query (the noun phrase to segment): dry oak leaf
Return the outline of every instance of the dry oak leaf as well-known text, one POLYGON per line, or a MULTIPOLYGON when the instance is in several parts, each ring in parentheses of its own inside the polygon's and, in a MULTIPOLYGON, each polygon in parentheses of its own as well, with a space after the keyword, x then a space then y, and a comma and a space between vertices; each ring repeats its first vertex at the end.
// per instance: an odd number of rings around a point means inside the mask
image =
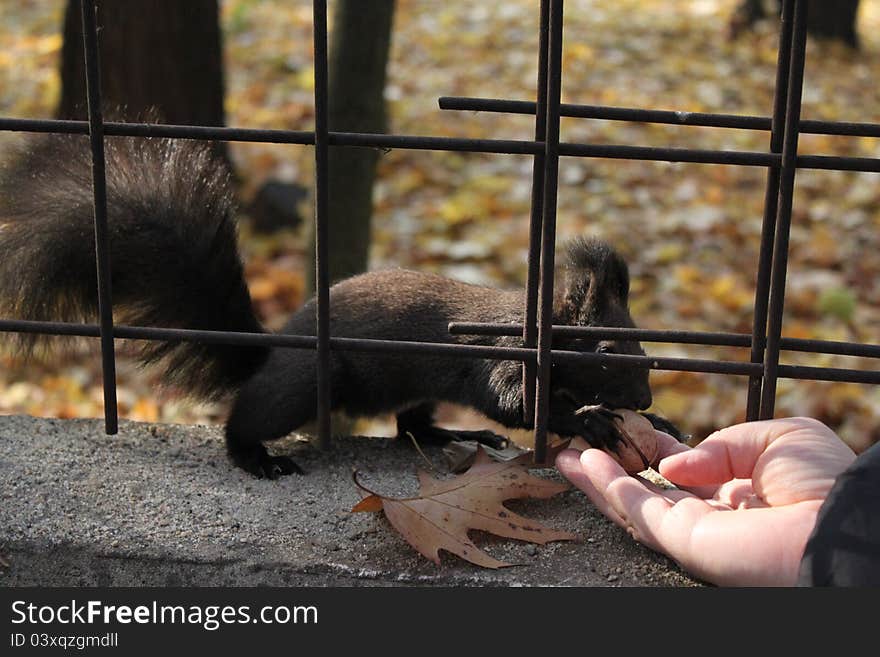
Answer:
POLYGON ((495 559, 479 549, 468 537, 469 530, 480 530, 500 536, 541 544, 577 538, 572 534, 547 528, 504 507, 504 500, 524 498, 549 498, 569 488, 567 484, 558 483, 529 474, 526 464, 531 457, 530 452, 513 461, 494 462, 481 447, 473 465, 464 474, 440 481, 424 471, 419 471, 420 493, 418 497, 398 499, 381 496, 362 486, 355 475, 355 483, 367 495, 353 508, 352 512, 378 511, 382 509, 391 524, 411 546, 428 559, 440 564, 439 550, 445 550, 477 565, 489 568, 498 568, 514 565, 495 559))

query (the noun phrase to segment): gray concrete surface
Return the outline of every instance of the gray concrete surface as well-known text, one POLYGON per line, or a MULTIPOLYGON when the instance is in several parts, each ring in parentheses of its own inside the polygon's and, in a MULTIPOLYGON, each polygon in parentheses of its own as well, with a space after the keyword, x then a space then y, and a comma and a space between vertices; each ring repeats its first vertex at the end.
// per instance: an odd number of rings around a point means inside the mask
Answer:
MULTIPOLYGON (((258 480, 231 466, 225 455, 220 428, 123 423, 117 436, 104 435, 102 422, 90 420, 65 421, 9 416, 0 418, 0 586, 242 586, 686 586, 695 584, 671 562, 640 546, 595 511, 580 491, 569 491, 547 501, 532 500, 508 503, 510 507, 547 525, 577 533, 579 541, 537 546, 478 533, 476 543, 497 558, 522 565, 494 571, 478 568, 447 554, 439 567, 420 556, 396 534, 381 514, 348 512, 360 498, 351 478, 355 466, 372 489, 390 494, 414 493, 417 487, 415 473, 424 461, 410 445, 390 439, 337 438, 334 451, 322 454, 306 443, 290 440, 274 446, 274 452, 292 453, 308 474, 271 481, 258 480)), ((435 463, 444 463, 439 449, 425 451, 435 463)))

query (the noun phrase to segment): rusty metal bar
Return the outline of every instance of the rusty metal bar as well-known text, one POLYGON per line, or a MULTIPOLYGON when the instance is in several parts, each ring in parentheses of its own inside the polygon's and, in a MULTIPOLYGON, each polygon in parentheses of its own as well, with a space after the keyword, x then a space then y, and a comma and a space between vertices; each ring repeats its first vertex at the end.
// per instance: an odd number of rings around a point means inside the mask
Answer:
MULTIPOLYGON (((762 363, 764 359, 773 250, 779 199, 781 169, 775 165, 768 170, 765 192, 764 210, 756 283, 751 346, 751 362, 762 363)), ((793 0, 784 0, 781 15, 780 40, 778 50, 773 114, 771 128, 770 151, 777 154, 782 153, 788 91, 790 79, 791 52, 793 35, 792 22, 793 0)), ((748 389, 746 419, 750 421, 758 419, 763 381, 763 376, 750 377, 748 389)))
POLYGON ((88 113, 88 128, 91 151, 97 282, 103 386, 105 431, 109 434, 116 434, 118 430, 118 419, 111 283, 111 274, 108 230, 103 119, 96 17, 94 5, 91 0, 81 0, 88 113))
MULTIPOLYGON (((568 157, 584 157, 772 167, 780 165, 781 155, 771 153, 723 150, 567 143, 561 142, 559 148, 560 155, 568 157)), ((409 135, 391 135, 329 131, 327 143, 331 146, 353 146, 365 148, 427 150, 505 154, 538 155, 545 151, 542 141, 482 139, 409 135)), ((314 132, 183 125, 104 122, 104 135, 111 136, 180 138, 184 139, 312 145, 316 142, 314 132)), ((795 167, 805 169, 880 172, 880 158, 807 154, 797 156, 795 167)), ((71 134, 88 134, 88 121, 0 118, 0 131, 71 134)), ((880 124, 839 124, 821 122, 829 126, 876 126, 880 133, 880 124)), ((820 134, 861 134, 844 132, 824 131, 820 134)))
POLYGON ((551 356, 553 296, 558 178, 561 82, 562 70, 563 0, 549 0, 547 83, 545 91, 547 112, 545 131, 544 182, 539 291, 537 316, 538 330, 537 341, 536 394, 534 430, 535 443, 534 460, 542 463, 546 457, 547 433, 549 420, 552 360, 551 356))
MULTIPOLYGON (((524 323, 521 330, 525 348, 534 348, 537 344, 537 312, 543 211, 544 203, 544 171, 545 163, 544 152, 535 154, 533 162, 529 233, 529 246, 527 266, 526 299, 524 314, 524 323)), ((542 140, 546 132, 546 104, 548 39, 549 25, 549 0, 541 0, 539 15, 539 49, 537 83, 537 97, 535 117, 535 142, 542 140)), ((533 426, 536 398, 536 374, 534 362, 525 362, 523 366, 523 419, 526 426, 533 426)))
POLYGON ((313 0, 314 43, 315 163, 315 258, 316 276, 315 280, 317 351, 317 446, 322 449, 328 449, 330 445, 330 415, 331 397, 329 296, 330 280, 329 270, 328 215, 329 174, 328 169, 328 81, 327 24, 327 0, 313 0))
POLYGON ((771 273, 766 346, 764 357, 764 376, 758 419, 768 419, 773 417, 775 408, 781 334, 784 308, 784 299, 797 153, 803 81, 805 63, 807 0, 794 0, 793 25, 793 34, 791 50, 790 78, 786 103, 778 209, 775 233, 771 273))
MULTIPOLYGON (((611 327, 555 325, 551 327, 554 337, 589 338, 596 340, 632 340, 644 342, 654 342, 749 348, 753 345, 753 335, 742 333, 715 332, 661 329, 647 329, 611 327)), ((828 340, 781 337, 780 342, 780 350, 873 358, 880 358, 880 345, 828 340)), ((502 323, 464 322, 454 322, 449 324, 449 333, 456 335, 481 335, 514 336, 519 334, 519 325, 502 323)))
MULTIPOLYGON (((562 103, 561 116, 565 117, 674 125, 679 126, 721 128, 771 131, 773 118, 769 117, 670 110, 657 110, 609 106, 568 104, 562 103)), ((449 96, 438 98, 439 108, 445 110, 479 111, 520 114, 535 114, 535 102, 526 101, 449 96)), ((880 138, 880 123, 809 120, 800 120, 800 133, 880 138)), ((780 46, 788 42, 781 38, 780 46)))
MULTIPOLYGON (((527 362, 535 360, 537 351, 532 349, 462 344, 354 338, 330 337, 331 350, 370 353, 401 353, 417 355, 527 362)), ((317 336, 234 332, 114 325, 113 337, 117 339, 182 341, 249 346, 261 345, 284 348, 317 349, 317 336)), ((552 361, 565 362, 601 363, 664 370, 751 376, 761 371, 763 365, 747 362, 587 353, 553 349, 551 355, 552 361)), ((837 368, 779 365, 779 378, 785 378, 880 384, 880 371, 837 368)), ((100 338, 100 325, 19 320, 0 320, 0 332, 19 332, 100 338)), ((788 338, 781 341, 785 348, 793 350, 859 356, 880 357, 880 346, 788 338)), ((520 325, 508 324, 497 334, 519 335, 520 325)), ((598 335, 618 329, 561 326, 565 330, 580 329, 595 330, 598 335)), ((656 332, 645 329, 619 329, 623 331, 634 331, 633 338, 656 332)), ((709 341, 698 341, 701 334, 695 334, 695 344, 716 344, 709 341)), ((736 337, 751 339, 747 334, 727 334, 736 337)), ((658 335, 658 341, 667 341, 658 335)))

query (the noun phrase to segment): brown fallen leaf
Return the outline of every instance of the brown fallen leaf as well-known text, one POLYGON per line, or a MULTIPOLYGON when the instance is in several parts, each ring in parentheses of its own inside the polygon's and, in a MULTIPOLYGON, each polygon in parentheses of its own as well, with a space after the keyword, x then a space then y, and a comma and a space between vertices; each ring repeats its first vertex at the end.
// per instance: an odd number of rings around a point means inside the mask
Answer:
POLYGON ((568 489, 568 485, 532 476, 527 469, 530 452, 513 461, 494 462, 481 447, 478 452, 473 466, 464 474, 440 481, 423 471, 419 471, 420 497, 397 499, 382 496, 360 485, 355 472, 355 483, 367 495, 351 511, 356 512, 383 510, 390 523, 418 552, 440 565, 440 549, 453 553, 470 562, 488 568, 498 568, 513 565, 495 559, 479 549, 468 537, 469 530, 481 530, 500 536, 541 544, 576 538, 573 534, 547 528, 506 508, 503 504, 504 500, 524 498, 548 498, 568 489))

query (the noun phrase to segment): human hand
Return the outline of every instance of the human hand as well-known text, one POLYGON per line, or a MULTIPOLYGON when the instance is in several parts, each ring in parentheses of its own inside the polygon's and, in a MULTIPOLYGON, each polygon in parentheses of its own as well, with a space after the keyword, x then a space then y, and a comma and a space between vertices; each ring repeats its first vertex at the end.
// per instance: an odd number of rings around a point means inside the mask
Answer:
POLYGON ((629 476, 609 455, 597 449, 562 451, 555 462, 560 472, 585 493, 599 510, 645 545, 672 558, 693 575, 717 585, 751 586, 794 585, 807 540, 815 524, 817 513, 837 477, 855 460, 855 453, 824 424, 809 418, 788 418, 735 425, 716 432, 692 449, 657 431, 663 457, 658 466, 659 473, 680 488, 665 490, 642 478, 629 476))

